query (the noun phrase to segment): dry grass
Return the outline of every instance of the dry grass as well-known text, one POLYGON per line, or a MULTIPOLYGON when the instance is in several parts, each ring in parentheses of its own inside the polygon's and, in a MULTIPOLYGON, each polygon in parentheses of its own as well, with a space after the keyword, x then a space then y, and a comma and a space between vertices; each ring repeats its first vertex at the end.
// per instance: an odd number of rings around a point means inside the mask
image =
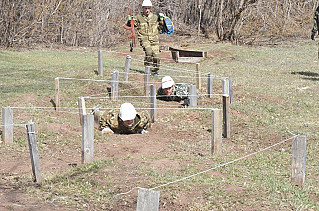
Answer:
MULTIPOLYGON (((208 51, 210 58, 201 63, 202 74, 211 72, 214 76, 214 91, 221 94, 221 77, 229 77, 233 80, 234 101, 231 105, 231 121, 232 129, 231 138, 224 140, 224 154, 220 156, 210 155, 210 112, 178 110, 160 111, 158 119, 146 136, 101 136, 100 132, 95 133, 96 161, 91 164, 82 165, 72 168, 69 164, 80 163, 80 142, 81 128, 79 124, 76 104, 78 96, 100 94, 105 90, 106 84, 64 81, 61 86, 62 106, 75 108, 61 115, 41 109, 31 110, 14 109, 15 122, 23 123, 32 118, 37 123, 39 148, 41 156, 44 182, 40 188, 30 184, 25 190, 32 195, 41 197, 47 204, 53 203, 63 208, 122 210, 134 210, 136 206, 136 192, 120 197, 115 194, 127 191, 134 187, 153 187, 188 176, 259 150, 292 136, 291 133, 307 135, 307 155, 306 182, 303 188, 293 186, 290 182, 291 141, 265 152, 187 180, 157 189, 161 193, 159 210, 318 210, 318 151, 319 77, 316 45, 312 42, 302 41, 271 46, 252 47, 231 45, 226 43, 193 45, 189 44, 188 48, 208 51)), ((0 51, 1 87, 1 106, 24 107, 51 107, 50 99, 54 97, 54 77, 100 78, 93 73, 97 68, 97 53, 88 51, 5 51, 0 51)), ((27 158, 27 147, 23 128, 17 128, 14 147, 4 146, 1 152, 2 162, 16 160, 12 155, 16 153, 17 160, 22 157, 27 158)), ((195 65, 170 63, 163 61, 162 75, 169 74, 178 81, 194 83, 194 79, 179 76, 192 76, 191 72, 174 71, 173 67, 182 69, 195 70, 195 65)), ((125 61, 125 54, 104 52, 104 79, 110 79, 110 72, 115 69, 122 71, 125 61)), ((10 169, 17 177, 5 177, 9 184, 20 187, 30 183, 31 171, 21 171, 10 169)), ((141 49, 137 49, 133 52, 132 73, 137 73, 143 71, 141 49)), ((209 107, 221 107, 220 98, 216 96, 211 100, 201 97, 200 102, 209 107)), ((88 102, 89 107, 98 104, 105 106, 115 106, 104 101, 88 102)), ((138 106, 146 105, 146 100, 134 99, 138 106)), ((128 47, 121 47, 113 51, 128 53, 128 47)), ((139 92, 126 91, 124 95, 139 95, 139 92)), ((142 80, 141 76, 134 74, 133 79, 142 80)), ((153 82, 159 82, 161 78, 152 78, 153 82)), ((204 91, 207 82, 203 81, 204 91)), ((1 171, 10 171, 8 167, 1 171)), ((169 52, 162 52, 163 57, 169 52)))

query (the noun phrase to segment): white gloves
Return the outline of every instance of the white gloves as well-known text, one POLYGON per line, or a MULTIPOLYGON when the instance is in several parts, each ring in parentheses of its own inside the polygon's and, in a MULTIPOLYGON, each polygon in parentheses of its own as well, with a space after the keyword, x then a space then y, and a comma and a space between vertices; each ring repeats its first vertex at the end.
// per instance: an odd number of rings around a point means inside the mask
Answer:
POLYGON ((108 127, 104 128, 102 131, 102 135, 105 133, 115 133, 108 127))
POLYGON ((150 133, 146 130, 143 129, 139 131, 136 133, 143 134, 150 133))

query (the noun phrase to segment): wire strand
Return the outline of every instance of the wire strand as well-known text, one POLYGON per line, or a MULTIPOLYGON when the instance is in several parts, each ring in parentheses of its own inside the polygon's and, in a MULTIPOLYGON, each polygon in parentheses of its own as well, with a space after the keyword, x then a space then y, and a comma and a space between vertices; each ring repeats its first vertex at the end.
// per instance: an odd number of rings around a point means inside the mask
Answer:
MULTIPOLYGON (((283 143, 287 142, 287 141, 292 139, 297 136, 294 136, 287 139, 281 141, 277 143, 260 150, 247 155, 225 163, 218 165, 214 167, 197 173, 177 180, 160 185, 149 189, 149 190, 153 190, 166 186, 182 181, 196 176, 216 169, 219 168, 223 167, 236 162, 242 160, 246 158, 262 152, 272 148, 283 143)), ((139 188, 140 190, 140 187, 136 187, 127 192, 118 194, 116 195, 123 195, 127 194, 131 192, 135 189, 139 188)))

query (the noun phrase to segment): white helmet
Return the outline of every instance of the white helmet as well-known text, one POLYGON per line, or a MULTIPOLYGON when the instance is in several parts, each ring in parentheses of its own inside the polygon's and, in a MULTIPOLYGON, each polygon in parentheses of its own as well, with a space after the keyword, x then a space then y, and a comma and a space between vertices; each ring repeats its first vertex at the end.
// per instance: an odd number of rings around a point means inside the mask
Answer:
POLYGON ((152 2, 149 0, 144 0, 142 4, 142 7, 152 7, 152 2))
POLYGON ((120 108, 119 115, 120 118, 124 121, 128 120, 132 120, 135 119, 136 115, 137 114, 135 109, 133 105, 130 103, 123 103, 120 108))
POLYGON ((162 79, 162 87, 163 89, 171 87, 175 84, 173 80, 170 76, 164 76, 162 79))

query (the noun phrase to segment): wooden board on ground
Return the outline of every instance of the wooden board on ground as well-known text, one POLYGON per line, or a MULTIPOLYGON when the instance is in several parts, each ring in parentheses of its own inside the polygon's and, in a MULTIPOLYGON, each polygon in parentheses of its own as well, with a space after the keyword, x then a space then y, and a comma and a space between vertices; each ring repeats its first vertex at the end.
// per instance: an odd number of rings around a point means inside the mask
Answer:
POLYGON ((181 63, 197 63, 201 61, 202 59, 207 58, 207 52, 201 51, 199 51, 183 50, 170 47, 169 48, 170 52, 171 50, 173 60, 176 62, 181 63))

